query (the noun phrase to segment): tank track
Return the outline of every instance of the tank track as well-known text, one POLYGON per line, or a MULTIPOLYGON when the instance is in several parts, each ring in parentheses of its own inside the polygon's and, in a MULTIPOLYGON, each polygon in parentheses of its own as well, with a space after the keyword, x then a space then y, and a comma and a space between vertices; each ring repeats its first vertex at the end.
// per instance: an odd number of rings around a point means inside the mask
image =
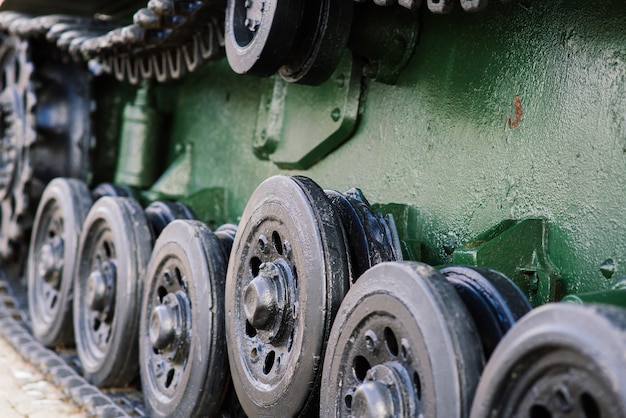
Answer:
POLYGON ((81 366, 75 351, 68 349, 60 349, 56 351, 46 348, 32 335, 27 310, 23 308, 26 303, 25 292, 20 289, 17 281, 7 279, 4 271, 0 270, 0 335, 7 340, 24 359, 35 366, 73 402, 84 409, 88 415, 100 418, 127 417, 145 417, 143 398, 142 393, 134 388, 126 388, 106 390, 102 390, 92 385, 81 376, 81 366))
POLYGON ((112 74, 119 80, 136 84, 145 79, 154 79, 159 82, 180 78, 199 67, 203 63, 223 56, 223 10, 225 6, 219 1, 206 0, 193 2, 153 1, 135 13, 133 24, 124 26, 103 17, 93 18, 57 15, 35 17, 21 13, 9 12, 0 12, 0 30, 19 37, 44 39, 71 55, 73 59, 91 61, 93 70, 112 74))
MULTIPOLYGON (((16 84, 5 89, 0 99, 1 113, 5 127, 2 133, 2 152, 12 154, 8 161, 4 155, 0 174, 6 193, 0 193, 0 224, 2 228, 2 234, 0 238, 0 253, 18 260, 21 255, 17 243, 22 239, 24 232, 29 230, 31 221, 28 212, 31 203, 28 191, 34 170, 31 163, 30 154, 31 147, 36 141, 34 108, 37 100, 31 84, 31 79, 33 72, 33 65, 28 59, 28 42, 14 37, 3 41, 13 44, 8 49, 14 49, 15 57, 3 63, 5 67, 3 71, 11 72, 16 84)), ((3 60, 7 60, 4 54, 10 55, 9 51, 3 50, 3 60)))
MULTIPOLYGON (((61 15, 35 16, 14 12, 0 12, 0 31, 24 38, 44 38, 72 56, 76 60, 91 61, 93 70, 115 75, 116 79, 134 84, 150 79, 162 82, 179 79, 189 72, 193 72, 204 63, 224 57, 224 12, 226 5, 224 0, 205 0, 191 1, 169 0, 150 0, 146 7, 138 10, 134 15, 132 25, 122 25, 103 16, 92 18, 61 15)), ((398 5, 410 10, 417 10, 424 0, 372 0, 375 5, 382 6, 398 5)), ((427 6, 432 13, 449 13, 457 0, 427 1, 427 6)), ((480 11, 487 6, 488 0, 459 0, 464 11, 473 12, 480 11)), ((354 0, 360 3, 368 0, 354 0)))

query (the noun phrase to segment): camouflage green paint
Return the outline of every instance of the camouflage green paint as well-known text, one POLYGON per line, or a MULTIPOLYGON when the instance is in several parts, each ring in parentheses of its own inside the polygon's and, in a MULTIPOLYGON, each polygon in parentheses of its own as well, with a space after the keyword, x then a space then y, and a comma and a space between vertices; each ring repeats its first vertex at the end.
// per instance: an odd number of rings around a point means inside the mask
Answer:
MULTIPOLYGON (((548 255, 561 276, 564 294, 606 290, 611 282, 600 269, 606 259, 615 260, 614 278, 626 274, 626 220, 622 211, 626 204, 626 18, 626 3, 617 0, 597 2, 571 1, 491 3, 485 12, 470 14, 459 11, 441 16, 424 12, 421 16, 420 37, 414 55, 393 86, 364 78, 359 119, 354 136, 307 170, 279 170, 272 162, 256 158, 253 147, 260 97, 273 80, 234 75, 224 60, 210 65, 180 83, 164 87, 164 108, 173 114, 168 159, 174 160, 174 150, 191 145, 190 168, 184 193, 192 194, 201 190, 223 190, 223 216, 236 221, 252 191, 262 180, 278 172, 309 175, 325 188, 341 190, 359 186, 370 202, 409 206, 418 214, 413 230, 420 231, 420 259, 435 265, 452 262, 452 251, 506 219, 546 219, 548 227, 548 255)), ((314 110, 317 104, 313 98, 308 105, 314 110)), ((288 141, 298 141, 297 131, 288 141)), ((204 206, 200 198, 195 205, 204 206)))

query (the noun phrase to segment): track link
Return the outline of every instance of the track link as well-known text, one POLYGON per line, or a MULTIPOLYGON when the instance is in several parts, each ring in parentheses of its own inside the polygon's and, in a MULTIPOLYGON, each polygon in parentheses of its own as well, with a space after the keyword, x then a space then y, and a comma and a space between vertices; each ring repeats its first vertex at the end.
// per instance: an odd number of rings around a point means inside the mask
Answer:
POLYGON ((26 303, 25 299, 19 296, 22 292, 18 284, 11 280, 7 279, 5 273, 0 270, 0 335, 5 338, 24 359, 39 369, 44 376, 58 387, 69 398, 77 405, 84 408, 85 412, 91 416, 102 418, 125 417, 145 417, 143 398, 141 392, 133 388, 120 388, 109 390, 102 390, 92 385, 83 378, 80 373, 81 367, 78 358, 72 349, 60 349, 56 351, 46 348, 32 335, 26 310, 22 308, 26 303))

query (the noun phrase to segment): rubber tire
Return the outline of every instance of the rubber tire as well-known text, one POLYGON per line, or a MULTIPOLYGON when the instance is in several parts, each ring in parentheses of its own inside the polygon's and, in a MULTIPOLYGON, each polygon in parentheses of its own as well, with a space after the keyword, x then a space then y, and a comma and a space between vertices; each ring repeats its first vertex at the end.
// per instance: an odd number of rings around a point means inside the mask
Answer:
POLYGON ((567 303, 554 303, 539 307, 524 317, 510 330, 497 347, 485 368, 477 390, 471 413, 471 418, 491 418, 502 417, 502 404, 505 386, 520 379, 523 374, 523 366, 536 364, 536 355, 545 356, 565 348, 587 359, 588 363, 583 365, 603 374, 603 379, 615 392, 613 398, 619 403, 614 405, 620 412, 616 416, 623 416, 626 411, 626 316, 626 310, 610 306, 586 306, 567 303))
POLYGON ((34 336, 43 344, 48 347, 52 347, 60 345, 67 346, 74 343, 74 336, 72 324, 73 286, 74 267, 76 262, 80 237, 83 224, 91 205, 91 199, 89 189, 83 181, 74 179, 56 178, 47 185, 44 191, 38 207, 34 223, 27 261, 28 301, 28 307, 34 336), (63 257, 64 265, 61 275, 61 283, 57 308, 51 323, 45 323, 40 318, 39 310, 41 306, 34 292, 38 278, 36 260, 37 247, 46 231, 41 231, 43 218, 50 206, 55 203, 58 205, 62 215, 64 229, 63 234, 64 246, 63 257))
POLYGON ((224 291, 227 263, 228 259, 218 238, 202 222, 187 220, 173 220, 162 232, 156 243, 148 266, 141 310, 140 331, 140 372, 146 408, 150 417, 173 417, 216 416, 229 385, 226 346, 224 336, 224 291), (157 290, 153 287, 159 283, 154 277, 171 257, 176 257, 185 271, 191 308, 191 336, 190 347, 182 385, 177 386, 175 395, 169 399, 154 386, 147 361, 153 349, 149 339, 150 317, 153 307, 153 297, 157 290))
POLYGON ((138 335, 140 299, 143 292, 143 281, 152 246, 150 230, 142 208, 134 199, 123 197, 103 197, 95 202, 86 218, 80 243, 77 268, 75 276, 74 323, 77 351, 82 364, 84 377, 92 384, 103 387, 107 386, 116 387, 129 384, 137 375, 139 370, 138 351, 138 335), (85 260, 86 245, 93 245, 92 236, 93 230, 101 226, 110 228, 120 260, 117 265, 114 319, 111 337, 105 357, 94 361, 84 338, 80 314, 85 297, 83 288, 91 271, 91 260, 85 260))

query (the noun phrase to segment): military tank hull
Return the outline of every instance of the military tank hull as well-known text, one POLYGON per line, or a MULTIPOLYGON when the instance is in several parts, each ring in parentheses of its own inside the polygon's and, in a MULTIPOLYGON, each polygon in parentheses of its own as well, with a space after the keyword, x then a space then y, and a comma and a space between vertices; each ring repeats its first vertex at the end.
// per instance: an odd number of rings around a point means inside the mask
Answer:
POLYGON ((93 415, 208 416, 596 417, 626 415, 624 256, 626 160, 626 8, 622 3, 438 0, 365 1, 153 0, 145 2, 5 2, 0 8, 2 82, 0 96, 0 256, 8 298, 2 311, 2 332, 93 415))

